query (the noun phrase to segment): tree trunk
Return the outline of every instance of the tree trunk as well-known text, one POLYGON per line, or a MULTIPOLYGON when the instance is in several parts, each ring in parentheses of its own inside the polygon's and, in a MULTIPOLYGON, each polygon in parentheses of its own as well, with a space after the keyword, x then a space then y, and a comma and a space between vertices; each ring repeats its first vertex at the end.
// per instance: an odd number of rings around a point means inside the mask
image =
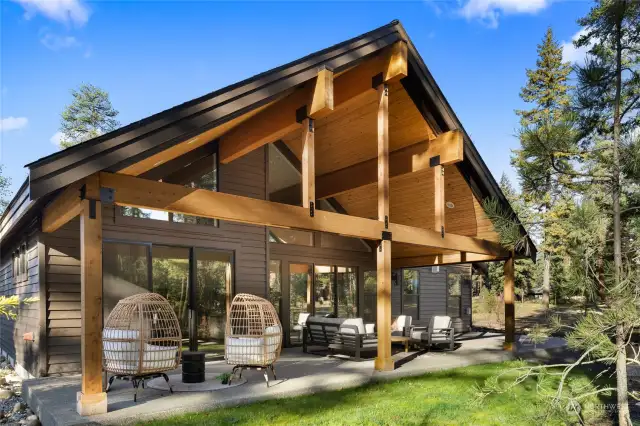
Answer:
POLYGON ((613 130, 614 137, 613 144, 613 152, 612 191, 613 222, 614 266, 614 280, 616 287, 620 282, 620 276, 622 269, 622 265, 620 205, 620 167, 619 150, 621 134, 621 97, 622 75, 622 22, 626 1, 623 1, 622 10, 618 15, 615 27, 616 35, 616 67, 613 130))
POLYGON ((551 260, 549 253, 543 253, 544 260, 543 281, 543 293, 542 302, 545 309, 549 309, 550 295, 550 282, 551 260))
POLYGON ((616 340, 617 350, 616 369, 618 421, 620 426, 632 426, 628 402, 627 362, 626 359, 626 342, 624 330, 624 326, 621 324, 616 325, 616 340))

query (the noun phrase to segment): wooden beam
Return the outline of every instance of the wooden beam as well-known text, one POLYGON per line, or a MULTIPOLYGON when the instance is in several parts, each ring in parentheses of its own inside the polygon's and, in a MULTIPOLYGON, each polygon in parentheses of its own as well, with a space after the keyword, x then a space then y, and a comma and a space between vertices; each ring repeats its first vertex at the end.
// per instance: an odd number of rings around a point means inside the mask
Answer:
POLYGON ((329 114, 334 108, 334 99, 333 72, 325 68, 319 71, 315 82, 308 109, 308 117, 315 119, 320 118, 329 114))
POLYGON ((70 185, 49 204, 45 208, 42 215, 42 231, 46 233, 50 233, 55 231, 80 214, 82 210, 81 195, 81 189, 84 184, 84 180, 70 185))
POLYGON ((107 412, 107 399, 102 387, 102 341, 101 337, 102 329, 102 213, 101 202, 92 197, 99 193, 99 183, 96 175, 88 177, 86 181, 87 193, 92 195, 82 201, 82 211, 80 215, 81 280, 81 357, 82 371, 81 390, 78 394, 77 401, 78 414, 85 415, 101 414, 107 412))
POLYGON ((299 89, 223 135, 220 144, 220 162, 225 164, 250 152, 265 144, 276 141, 300 126, 295 113, 302 107, 307 106, 306 115, 315 118, 325 115, 332 110, 328 107, 333 103, 334 112, 346 106, 347 102, 372 90, 372 78, 381 72, 386 80, 395 81, 407 75, 407 57, 406 44, 399 42, 405 45, 405 48, 393 45, 376 56, 332 79, 333 87, 333 97, 329 96, 329 70, 321 70, 314 82, 299 89), (309 105, 317 105, 310 109, 309 105), (318 84, 318 78, 323 80, 318 84))
MULTIPOLYGON (((383 238, 377 252, 377 323, 378 345, 377 356, 374 363, 375 369, 379 371, 389 371, 394 369, 394 362, 391 356, 391 241, 383 238)), ((377 159, 378 205, 378 220, 383 226, 386 232, 388 227, 390 203, 389 198, 389 128, 388 124, 389 100, 387 84, 382 84, 377 87, 378 97, 377 128, 377 139, 378 155, 377 159)))
POLYGON ((503 261, 507 258, 503 256, 458 252, 460 253, 443 254, 419 256, 396 258, 392 258, 392 269, 443 265, 447 265, 464 263, 483 262, 503 261))
MULTIPOLYGON (((390 153, 389 162, 389 174, 391 179, 409 173, 423 170, 430 167, 430 159, 439 155, 441 165, 447 165, 454 164, 463 160, 463 142, 462 133, 458 130, 452 130, 442 134, 430 141, 420 142, 390 153)), ((377 159, 375 158, 323 175, 317 176, 316 181, 316 199, 322 199, 332 197, 375 182, 377 178, 377 159)), ((299 185, 294 185, 272 193, 271 199, 283 202, 290 199, 298 194, 300 190, 299 185)))
POLYGON ((504 262, 504 291, 503 298, 505 306, 505 334, 504 349, 511 351, 514 349, 515 337, 515 307, 514 303, 515 297, 514 291, 515 283, 515 276, 514 257, 513 254, 504 262))
POLYGON ((443 238, 445 234, 445 189, 444 168, 442 165, 433 166, 434 178, 434 229, 441 232, 443 238))
MULTIPOLYGON (((310 217, 308 209, 302 207, 194 188, 189 188, 179 185, 147 180, 130 176, 100 172, 100 185, 115 190, 115 203, 119 205, 160 210, 177 213, 259 225, 334 233, 350 237, 379 241, 385 224, 380 221, 319 210, 315 211, 314 217, 310 217)), ((505 251, 497 243, 449 233, 442 239, 439 232, 410 226, 396 224, 389 222, 389 230, 393 235, 393 241, 443 249, 488 254, 501 254, 505 251)))
POLYGON ((301 163, 302 185, 302 206, 305 208, 309 208, 312 202, 314 205, 316 199, 315 192, 315 155, 314 132, 314 119, 310 118, 306 118, 303 122, 302 137, 302 159, 301 163))

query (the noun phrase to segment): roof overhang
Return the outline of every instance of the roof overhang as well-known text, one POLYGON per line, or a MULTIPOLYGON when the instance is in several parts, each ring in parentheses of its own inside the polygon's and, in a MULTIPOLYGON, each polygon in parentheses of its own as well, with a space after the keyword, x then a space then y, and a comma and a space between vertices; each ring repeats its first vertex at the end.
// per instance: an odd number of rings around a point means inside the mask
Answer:
MULTIPOLYGON (((400 81, 429 125, 438 133, 458 129, 464 133, 464 159, 457 167, 478 199, 496 198, 515 215, 499 186, 493 177, 399 21, 394 21, 375 30, 235 84, 177 106, 88 141, 40 159, 27 165, 29 172, 28 194, 32 202, 99 171, 116 172, 149 157, 261 107, 315 78, 319 69, 327 68, 339 73, 355 65, 398 41, 404 41, 408 44, 409 76, 400 81)), ((536 259, 536 247, 528 237, 528 248, 516 254, 536 259)), ((527 232, 522 228, 523 236, 527 232)))

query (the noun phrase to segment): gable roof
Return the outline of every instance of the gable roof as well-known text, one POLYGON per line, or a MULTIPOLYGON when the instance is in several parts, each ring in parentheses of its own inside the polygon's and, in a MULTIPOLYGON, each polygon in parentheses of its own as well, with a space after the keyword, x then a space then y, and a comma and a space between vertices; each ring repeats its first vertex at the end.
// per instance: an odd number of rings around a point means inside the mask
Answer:
MULTIPOLYGON (((292 89, 316 77, 318 69, 325 67, 339 73, 398 41, 404 41, 408 44, 409 76, 400 81, 425 119, 436 133, 457 129, 462 130, 464 137, 464 160, 456 165, 478 199, 496 198, 516 217, 508 202, 408 36, 400 22, 396 20, 377 29, 190 101, 130 124, 114 131, 45 157, 26 165, 29 169, 29 194, 32 201, 42 198, 72 183, 99 171, 115 172, 242 115, 258 109, 292 89)), ((536 250, 534 244, 529 240, 528 255, 535 259, 536 250)))

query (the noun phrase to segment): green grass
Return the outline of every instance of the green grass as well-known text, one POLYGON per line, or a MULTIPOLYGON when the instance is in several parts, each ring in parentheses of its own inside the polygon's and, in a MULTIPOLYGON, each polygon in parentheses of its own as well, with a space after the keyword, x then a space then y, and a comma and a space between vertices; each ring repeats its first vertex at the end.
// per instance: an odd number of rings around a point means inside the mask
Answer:
MULTIPOLYGON (((485 379, 516 364, 503 363, 473 366, 428 374, 423 376, 367 385, 362 387, 298 397, 267 401, 248 405, 216 409, 211 411, 183 415, 144 424, 161 425, 221 425, 225 424, 244 425, 462 425, 542 425, 565 424, 566 416, 560 412, 547 417, 542 407, 545 400, 537 393, 535 380, 527 381, 508 394, 492 395, 480 404, 475 403, 474 385, 483 383, 485 379)), ((608 420, 592 409, 583 410, 587 424, 608 424, 608 420)), ((589 373, 584 371, 572 375, 577 381, 589 381, 589 373)), ((594 397, 589 403, 593 405, 606 403, 594 397)))

